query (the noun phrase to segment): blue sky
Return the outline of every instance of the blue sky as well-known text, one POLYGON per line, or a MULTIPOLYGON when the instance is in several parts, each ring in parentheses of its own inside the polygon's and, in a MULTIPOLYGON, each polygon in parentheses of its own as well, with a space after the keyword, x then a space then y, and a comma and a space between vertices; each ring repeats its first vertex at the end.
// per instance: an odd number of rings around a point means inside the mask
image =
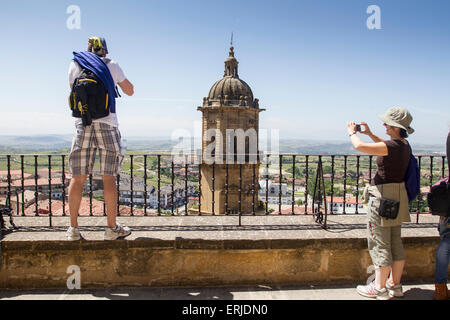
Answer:
POLYGON ((68 89, 67 70, 74 51, 85 50, 88 36, 97 35, 107 38, 110 57, 118 61, 128 78, 135 86, 135 95, 118 99, 118 117, 123 136, 170 137, 174 131, 183 129, 193 133, 201 118, 201 113, 197 109, 213 84, 223 76, 224 61, 228 55, 230 36, 233 31, 236 57, 239 61, 239 76, 251 86, 255 96, 266 111, 260 114, 260 129, 278 130, 281 138, 347 140, 346 121, 367 121, 374 132, 384 137, 384 128, 377 116, 392 106, 402 106, 410 110, 414 118, 412 125, 417 131, 409 138, 412 143, 444 144, 450 125, 450 24, 448 20, 450 1, 382 1, 378 0, 306 1, 234 1, 77 1, 18 1, 0 2, 1 71, 0 134, 39 134, 72 133, 74 129, 67 103, 68 89), (365 24, 369 16, 365 11, 369 5, 378 5, 381 11, 381 30, 369 30, 365 24), (69 16, 65 11, 70 4, 81 8, 81 30, 69 30, 65 24, 69 16))

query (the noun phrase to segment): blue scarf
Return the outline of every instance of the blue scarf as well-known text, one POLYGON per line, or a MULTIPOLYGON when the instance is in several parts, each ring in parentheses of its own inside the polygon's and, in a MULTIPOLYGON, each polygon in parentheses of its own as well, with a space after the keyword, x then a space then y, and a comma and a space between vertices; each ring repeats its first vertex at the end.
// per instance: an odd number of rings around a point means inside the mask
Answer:
POLYGON ((89 70, 93 72, 103 83, 105 87, 108 92, 110 98, 110 112, 116 113, 115 104, 115 99, 117 96, 113 79, 107 66, 105 62, 101 58, 94 54, 86 51, 87 52, 73 52, 74 58, 73 60, 77 62, 81 67, 89 70))

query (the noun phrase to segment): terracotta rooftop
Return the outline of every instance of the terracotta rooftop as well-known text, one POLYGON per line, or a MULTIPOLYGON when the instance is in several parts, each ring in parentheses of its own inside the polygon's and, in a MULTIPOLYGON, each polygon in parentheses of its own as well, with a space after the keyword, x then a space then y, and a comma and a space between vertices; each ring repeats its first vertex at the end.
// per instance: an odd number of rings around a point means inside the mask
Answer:
MULTIPOLYGON (((346 197, 345 202, 347 204, 356 204, 356 198, 354 197, 346 197)), ((333 197, 333 203, 344 203, 344 197, 333 197)), ((331 204, 331 196, 326 196, 327 202, 330 202, 331 204)), ((360 198, 359 200, 358 198, 358 204, 362 204, 363 203, 360 198)))
MULTIPOLYGON (((104 212, 104 205, 103 201, 92 199, 92 211, 93 215, 98 216, 102 216, 104 212)), ((51 210, 52 208, 52 215, 57 216, 63 216, 63 202, 61 201, 52 199, 51 210)), ((86 216, 90 214, 90 199, 87 197, 83 197, 81 203, 79 212, 81 216, 86 216)), ((48 200, 39 200, 38 203, 38 209, 40 214, 47 214, 49 209, 49 204, 48 200)), ((130 215, 131 212, 131 208, 126 206, 119 206, 119 211, 120 215, 130 215)), ((25 209, 25 216, 31 216, 35 215, 35 205, 33 204, 25 209)), ((143 215, 145 211, 141 209, 133 208, 133 215, 143 215)), ((69 216, 69 208, 68 203, 66 200, 64 211, 67 216, 69 216)), ((150 213, 149 211, 146 212, 150 213)))
MULTIPOLYGON (((25 179, 23 182, 24 186, 27 187, 35 186, 36 184, 34 177, 29 179, 25 179)), ((49 181, 48 178, 38 178, 37 183, 38 186, 45 186, 49 185, 49 181)), ((22 182, 20 178, 19 180, 15 180, 11 181, 11 187, 15 187, 19 188, 22 186, 22 182)), ((56 177, 51 179, 51 184, 53 185, 57 185, 62 184, 62 178, 58 177, 56 177)), ((4 187, 8 187, 8 182, 4 181, 0 182, 0 188, 4 187)), ((69 179, 66 178, 64 182, 68 183, 69 179)))

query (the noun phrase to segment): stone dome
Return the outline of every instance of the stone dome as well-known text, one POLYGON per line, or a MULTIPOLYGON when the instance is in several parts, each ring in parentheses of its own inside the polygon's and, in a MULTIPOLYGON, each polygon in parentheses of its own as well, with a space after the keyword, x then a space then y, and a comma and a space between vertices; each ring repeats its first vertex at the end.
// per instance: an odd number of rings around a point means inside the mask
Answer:
POLYGON ((238 62, 234 56, 234 49, 231 45, 229 56, 225 62, 225 68, 224 77, 216 82, 214 84, 210 89, 208 97, 204 99, 204 105, 208 106, 215 102, 219 101, 221 105, 229 105, 258 108, 258 99, 254 99, 252 91, 249 85, 238 76, 238 62))
POLYGON ((211 88, 207 99, 213 100, 217 100, 219 99, 237 101, 244 100, 249 103, 249 104, 253 102, 253 94, 251 89, 247 83, 237 77, 230 76, 226 76, 215 83, 211 88))

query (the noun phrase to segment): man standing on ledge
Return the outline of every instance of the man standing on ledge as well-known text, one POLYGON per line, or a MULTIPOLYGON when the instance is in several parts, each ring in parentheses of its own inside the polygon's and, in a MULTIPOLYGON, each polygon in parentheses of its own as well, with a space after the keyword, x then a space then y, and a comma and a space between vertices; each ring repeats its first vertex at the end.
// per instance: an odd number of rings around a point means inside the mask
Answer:
MULTIPOLYGON (((89 74, 100 79, 106 90, 106 106, 109 106, 109 112, 102 108, 104 113, 101 118, 89 115, 89 120, 77 118, 75 122, 76 131, 69 156, 69 166, 72 176, 69 187, 69 198, 70 226, 67 232, 67 239, 72 240, 78 240, 82 239, 78 226, 78 216, 82 195, 83 186, 89 174, 92 174, 97 149, 100 157, 100 173, 102 177, 104 188, 104 197, 107 213, 107 226, 104 237, 105 240, 113 240, 131 235, 130 229, 117 223, 116 218, 118 210, 117 200, 116 177, 120 170, 123 159, 121 152, 121 139, 115 107, 115 100, 118 84, 124 93, 130 96, 134 95, 134 87, 125 76, 118 63, 105 57, 109 53, 104 38, 93 37, 89 39, 87 52, 74 53, 74 58, 69 67, 69 84, 71 89, 75 86, 79 86, 82 81, 87 84, 97 83, 98 81, 90 79, 84 75, 89 74)), ((84 103, 78 104, 80 108, 73 107, 74 113, 79 110, 85 117, 87 112, 81 108, 84 103)), ((74 89, 71 95, 73 101, 76 95, 74 89)))

